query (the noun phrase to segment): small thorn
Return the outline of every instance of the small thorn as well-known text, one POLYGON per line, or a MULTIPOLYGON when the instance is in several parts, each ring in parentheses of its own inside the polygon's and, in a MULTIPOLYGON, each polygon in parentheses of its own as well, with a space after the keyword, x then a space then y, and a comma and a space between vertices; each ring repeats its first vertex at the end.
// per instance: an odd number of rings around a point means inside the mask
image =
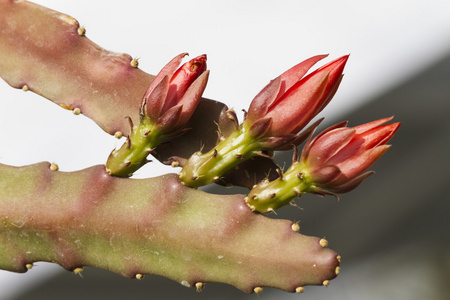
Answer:
POLYGON ((328 246, 328 241, 326 239, 322 238, 321 240, 320 238, 319 244, 324 248, 328 246))
POLYGON ((330 281, 329 280, 325 280, 323 283, 324 286, 328 288, 328 287, 330 283, 330 281))
POLYGON ((217 149, 214 149, 213 156, 214 158, 217 157, 218 153, 217 149))
POLYGON ((139 113, 141 120, 146 117, 147 111, 147 101, 148 101, 147 97, 144 97, 139 113))
POLYGON ((146 130, 148 131, 144 132, 144 137, 147 137, 151 132, 151 130, 146 130))
POLYGON ((125 167, 128 167, 132 164, 130 163, 132 162, 129 161, 125 162, 124 166, 125 164, 125 167))
POLYGON ((281 169, 279 168, 277 168, 276 171, 278 173, 280 181, 281 180, 283 180, 283 173, 281 169))
POLYGON ((340 266, 337 266, 335 270, 335 274, 338 275, 339 275, 340 270, 340 266))
POLYGON ((295 232, 299 232, 300 228, 299 224, 298 223, 297 221, 295 224, 294 222, 291 226, 292 230, 295 232))
POLYGON ((235 128, 238 132, 239 128, 239 122, 236 114, 233 109, 231 109, 227 111, 226 114, 229 119, 234 121, 235 127, 235 128))
POLYGON ((129 125, 131 129, 131 131, 134 129, 134 125, 132 120, 130 116, 129 116, 124 117, 128 120, 129 125))
POLYGON ((246 119, 247 115, 247 111, 244 109, 242 109, 242 111, 244 115, 244 121, 246 119))
POLYGON ((25 266, 28 270, 33 268, 33 264, 29 263, 31 264, 26 264, 25 266))
POLYGON ((241 154, 236 154, 235 157, 239 159, 243 159, 245 157, 241 154))
POLYGON ((262 287, 255 287, 253 291, 258 295, 260 295, 262 293, 263 289, 262 287))
POLYGON ((276 216, 277 214, 273 208, 268 208, 267 211, 267 213, 274 213, 276 216))
POLYGON ((299 294, 304 292, 304 287, 298 287, 295 289, 296 293, 298 293, 299 294))
POLYGON ((200 282, 198 282, 195 284, 196 290, 196 292, 202 292, 202 291, 204 287, 204 283, 200 282))
POLYGON ((293 153, 292 164, 296 163, 298 160, 298 150, 296 146, 294 146, 293 153))
POLYGON ((304 179, 303 172, 298 172, 300 173, 297 173, 296 177, 300 179, 301 180, 303 180, 304 179))
POLYGON ((115 131, 114 137, 118 139, 122 138, 123 136, 122 132, 118 131, 116 133, 115 131))
POLYGON ((59 166, 55 163, 52 163, 50 166, 50 170, 53 171, 58 171, 59 170, 59 166))
POLYGON ((74 108, 73 110, 73 114, 76 115, 80 115, 81 113, 81 109, 77 107, 78 108, 74 108))
POLYGON ((127 147, 129 150, 132 146, 132 145, 131 141, 128 137, 126 141, 127 145, 127 147))
POLYGON ((341 257, 339 254, 336 258, 339 263, 341 262, 341 257))
POLYGON ((139 273, 135 275, 135 278, 139 280, 143 279, 144 277, 144 275, 139 273))
POLYGON ((191 180, 195 180, 194 181, 198 179, 198 176, 193 176, 192 175, 191 180))
POLYGON ((253 200, 257 199, 257 195, 254 195, 250 198, 253 200))
POLYGON ((220 179, 220 177, 219 176, 215 176, 213 179, 213 180, 216 184, 220 179))
POLYGON ((74 274, 76 275, 80 275, 82 278, 82 276, 81 272, 83 271, 83 267, 77 267, 79 268, 75 268, 73 271, 74 274))
POLYGON ((220 141, 224 140, 225 138, 220 131, 221 130, 217 130, 218 137, 220 141))
POLYGON ((26 92, 27 91, 29 90, 28 84, 27 86, 26 84, 22 86, 22 90, 26 92))
POLYGON ((77 33, 80 35, 78 36, 85 36, 86 32, 86 31, 85 27, 80 27, 77 29, 77 33))
POLYGON ((298 187, 294 187, 294 192, 299 199, 301 195, 299 188, 298 187))
POLYGON ((172 167, 179 167, 179 162, 177 161, 173 161, 171 164, 172 167))
POLYGON ((276 197, 276 193, 272 193, 272 195, 271 193, 269 197, 273 199, 274 198, 276 197))
POLYGON ((107 168, 105 170, 107 174, 111 175, 111 170, 107 168))
POLYGON ((136 58, 132 59, 130 63, 131 67, 136 68, 137 68, 139 64, 138 59, 139 61, 139 58, 136 58))

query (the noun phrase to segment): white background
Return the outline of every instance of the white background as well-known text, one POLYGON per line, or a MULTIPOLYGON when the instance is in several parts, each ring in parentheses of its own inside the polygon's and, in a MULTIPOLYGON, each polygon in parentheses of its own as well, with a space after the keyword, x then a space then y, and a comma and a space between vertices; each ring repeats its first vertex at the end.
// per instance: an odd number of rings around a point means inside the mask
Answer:
MULTIPOLYGON (((153 74, 175 55, 187 51, 193 57, 204 53, 208 54, 208 66, 211 71, 209 83, 203 96, 224 102, 237 111, 247 108, 251 100, 263 86, 286 69, 313 55, 329 53, 326 62, 345 54, 351 53, 345 72, 344 80, 339 91, 323 115, 338 121, 341 114, 347 113, 413 76, 448 53, 450 49, 450 0, 423 1, 399 0, 358 1, 354 0, 278 1, 241 1, 236 0, 220 1, 110 1, 47 1, 41 0, 36 2, 75 17, 87 30, 87 37, 108 50, 127 53, 140 59, 140 68, 153 74)), ((121 143, 102 132, 93 122, 82 116, 77 116, 36 95, 13 89, 0 80, 0 126, 2 133, 0 148, 0 163, 22 165, 42 161, 57 162, 64 171, 75 170, 104 162, 111 150, 121 143)), ((13 299, 13 293, 35 284, 60 267, 44 264, 24 275, 0 271, 0 299, 13 299)), ((137 177, 149 177, 173 170, 154 163, 143 168, 137 173, 137 177)))

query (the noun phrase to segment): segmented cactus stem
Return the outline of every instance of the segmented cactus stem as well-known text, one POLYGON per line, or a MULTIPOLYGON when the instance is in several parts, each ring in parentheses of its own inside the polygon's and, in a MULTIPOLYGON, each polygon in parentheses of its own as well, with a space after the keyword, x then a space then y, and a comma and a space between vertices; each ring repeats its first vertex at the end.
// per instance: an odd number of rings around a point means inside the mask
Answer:
POLYGON ((263 287, 267 286, 298 293, 306 285, 326 285, 338 274, 339 256, 333 251, 324 247, 324 240, 299 234, 290 221, 271 219, 251 211, 244 202, 243 195, 214 195, 182 186, 175 173, 152 179, 135 179, 112 177, 105 172, 104 166, 97 166, 71 173, 58 171, 57 167, 48 163, 15 168, 0 164, 0 268, 16 272, 27 272, 35 261, 55 262, 67 269, 79 274, 84 266, 92 266, 109 270, 130 278, 142 279, 145 274, 155 274, 165 276, 200 291, 205 282, 220 282, 230 284, 246 292, 261 292, 263 287))

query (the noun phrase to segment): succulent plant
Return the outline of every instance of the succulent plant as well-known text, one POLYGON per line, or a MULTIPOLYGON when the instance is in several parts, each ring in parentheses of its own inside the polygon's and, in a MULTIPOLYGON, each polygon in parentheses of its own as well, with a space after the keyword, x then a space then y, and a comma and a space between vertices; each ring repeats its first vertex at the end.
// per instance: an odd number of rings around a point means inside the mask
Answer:
POLYGON ((206 282, 228 283, 246 292, 259 292, 266 286, 300 294, 306 285, 327 285, 339 274, 340 256, 329 248, 327 240, 300 234, 297 222, 273 219, 260 213, 271 212, 306 192, 322 194, 340 193, 354 189, 369 173, 362 173, 387 150, 386 143, 398 129, 399 123, 384 125, 389 118, 350 128, 341 123, 326 130, 312 140, 311 136, 321 119, 307 126, 332 98, 340 83, 347 56, 343 56, 308 74, 308 70, 326 55, 315 56, 293 67, 269 83, 253 100, 242 124, 237 121, 236 114, 223 103, 201 98, 210 73, 206 69, 206 55, 201 55, 180 66, 184 53, 176 56, 155 77, 139 69, 137 60, 128 55, 107 51, 88 39, 85 30, 71 17, 27 1, 0 0, 0 76, 13 87, 32 91, 73 112, 92 118, 106 133, 119 137, 126 136, 126 142, 111 154, 105 164, 74 172, 61 172, 57 165, 45 162, 19 167, 0 165, 0 269, 24 273, 38 261, 54 262, 78 274, 86 265, 101 268, 129 277, 140 279, 146 274, 157 274, 201 290, 206 282), (164 163, 183 167, 180 173, 145 179, 126 178, 147 162, 149 153, 164 163), (299 161, 295 155, 292 167, 283 174, 272 156, 272 151, 296 148, 309 137, 299 161), (236 184, 252 189, 249 194, 223 195, 210 194, 195 188, 213 182, 225 185, 236 184))

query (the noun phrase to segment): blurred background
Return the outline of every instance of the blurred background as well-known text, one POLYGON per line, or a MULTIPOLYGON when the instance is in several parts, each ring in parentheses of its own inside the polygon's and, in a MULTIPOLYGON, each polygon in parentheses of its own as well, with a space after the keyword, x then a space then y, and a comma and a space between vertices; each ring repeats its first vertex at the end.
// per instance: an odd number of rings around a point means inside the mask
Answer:
MULTIPOLYGON (((272 79, 293 65, 313 55, 331 53, 326 62, 345 54, 351 53, 340 89, 331 103, 322 113, 326 120, 322 127, 345 120, 352 126, 393 115, 403 125, 390 143, 394 146, 371 168, 377 172, 354 191, 343 195, 338 203, 334 197, 303 197, 296 203, 302 208, 285 207, 274 217, 300 221, 302 234, 326 237, 332 249, 340 253, 343 259, 339 276, 327 287, 307 287, 301 296, 267 288, 258 298, 267 299, 450 299, 450 207, 447 186, 450 175, 450 2, 446 0, 393 0, 363 1, 350 0, 252 1, 157 1, 47 1, 41 0, 36 2, 75 17, 87 30, 87 36, 106 49, 126 53, 139 58, 140 68, 154 74, 177 53, 189 52, 192 57, 206 52, 211 75, 204 97, 222 101, 237 111, 247 108, 254 96, 272 79)), ((122 142, 102 132, 90 119, 73 114, 34 94, 10 88, 4 81, 0 81, 0 126, 2 133, 0 148, 0 163, 18 166, 43 161, 57 162, 62 171, 78 170, 95 164, 103 164, 111 150, 122 142)), ((170 280, 148 275, 141 281, 125 279, 109 272, 86 268, 81 277, 49 263, 40 263, 24 275, 0 270, 0 299, 92 299, 100 297, 111 299, 231 299, 254 299, 255 295, 244 294, 233 287, 221 284, 208 284, 201 295, 170 280)), ((175 171, 154 161, 137 172, 136 177, 149 177, 175 171)), ((211 186, 204 189, 213 193, 235 193, 244 191, 211 186)), ((276 155, 281 165, 291 163, 291 153, 281 153, 276 155)))

